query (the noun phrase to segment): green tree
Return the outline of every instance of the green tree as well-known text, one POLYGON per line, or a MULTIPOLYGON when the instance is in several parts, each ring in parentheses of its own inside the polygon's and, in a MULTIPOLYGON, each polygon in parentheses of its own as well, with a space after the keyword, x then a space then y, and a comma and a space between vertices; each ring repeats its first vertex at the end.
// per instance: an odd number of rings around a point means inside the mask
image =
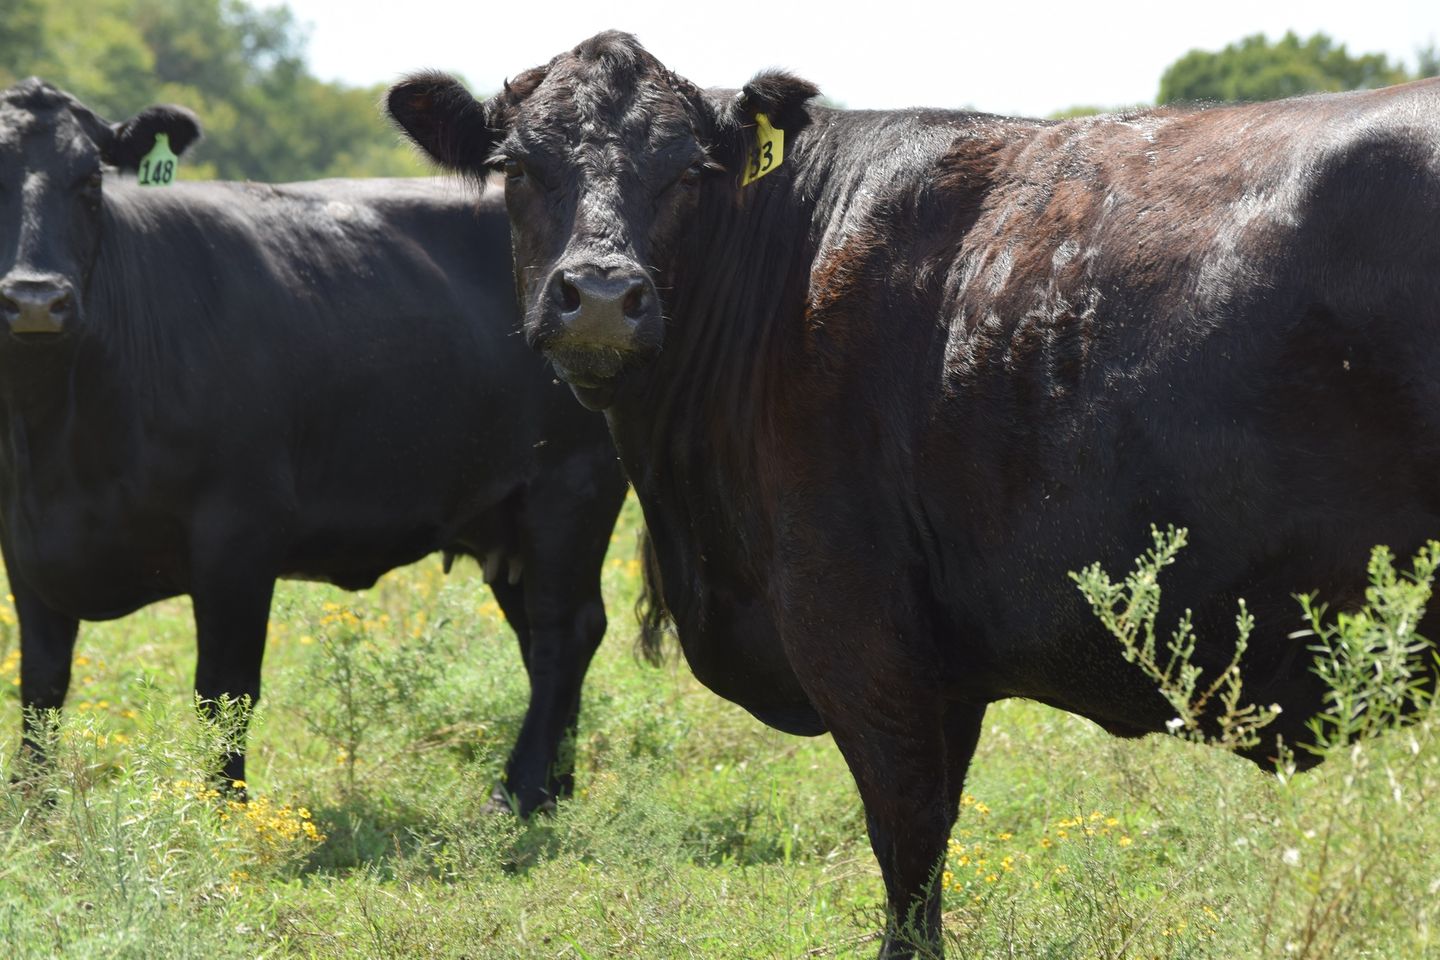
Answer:
POLYGON ((287 7, 257 8, 239 0, 0 0, 0 81, 7 83, 32 73, 72 93, 104 116, 119 120, 155 102, 176 102, 199 114, 206 136, 182 164, 182 176, 277 181, 332 176, 409 175, 424 173, 426 168, 381 119, 377 106, 382 90, 320 81, 309 72, 304 56, 306 37, 287 7))
POLYGON ((22 70, 42 43, 44 14, 41 0, 0 0, 0 82, 7 85, 23 75, 22 70))
POLYGON ((1416 76, 1420 78, 1440 76, 1440 48, 1432 40, 1429 44, 1417 50, 1417 65, 1416 76))
POLYGON ((1045 119, 1058 120, 1066 120, 1117 112, 1098 105, 1075 105, 1061 110, 1054 111, 1047 115, 1045 119))
POLYGON ((1099 115, 1121 115, 1149 109, 1152 105, 1145 103, 1117 106, 1083 105, 1076 105, 1052 112, 1046 115, 1046 119, 1055 120, 1066 120, 1099 115))
POLYGON ((1337 44, 1323 32, 1303 40, 1291 31, 1273 44, 1262 34, 1251 35, 1216 52, 1192 50, 1167 68, 1161 78, 1158 102, 1162 104, 1183 101, 1253 101, 1268 100, 1308 93, 1381 87, 1410 79, 1403 65, 1391 62, 1384 54, 1350 55, 1343 44, 1337 44))

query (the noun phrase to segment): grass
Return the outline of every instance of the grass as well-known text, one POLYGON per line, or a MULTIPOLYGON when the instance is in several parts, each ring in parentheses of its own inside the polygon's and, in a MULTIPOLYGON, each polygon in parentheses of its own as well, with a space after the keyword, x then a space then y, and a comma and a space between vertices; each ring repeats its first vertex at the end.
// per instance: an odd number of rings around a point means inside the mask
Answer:
MULTIPOLYGON (((480 813, 522 716, 527 688, 514 641, 473 565, 444 577, 434 560, 392 574, 366 595, 295 583, 279 589, 267 655, 264 699, 250 731, 250 809, 208 795, 201 772, 226 730, 197 721, 189 698, 194 652, 189 603, 166 601, 119 622, 84 626, 54 771, 42 784, 0 787, 0 937, 11 957, 316 957, 591 958, 872 957, 883 891, 853 784, 832 742, 775 733, 697 685, 680 662, 652 669, 632 655, 636 516, 629 504, 604 571, 612 627, 589 675, 578 742, 578 793, 553 816, 524 824, 480 813)), ((1439 758, 1432 719, 1343 750, 1316 772, 1277 779, 1226 753, 1171 737, 1116 741, 1087 722, 1028 702, 1003 702, 990 710, 945 869, 949 955, 1004 958, 1440 958, 1439 758)), ((19 731, 13 615, 0 604, 0 773, 8 781, 19 731)))

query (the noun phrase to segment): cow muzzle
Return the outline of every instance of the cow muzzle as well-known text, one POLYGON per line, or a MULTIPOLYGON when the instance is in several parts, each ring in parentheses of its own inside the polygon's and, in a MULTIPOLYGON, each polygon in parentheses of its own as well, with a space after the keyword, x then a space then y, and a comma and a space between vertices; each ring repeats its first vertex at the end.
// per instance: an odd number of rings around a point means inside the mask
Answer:
POLYGON ((0 283, 0 313, 13 335, 55 335, 65 332, 66 326, 75 318, 76 304, 73 286, 61 277, 26 277, 22 278, 8 278, 0 283))
POLYGON ((646 274, 635 269, 592 267, 556 268, 547 285, 540 332, 535 343, 552 363, 560 377, 576 389, 600 390, 612 387, 627 368, 654 355, 659 349, 661 318, 655 286, 646 274))

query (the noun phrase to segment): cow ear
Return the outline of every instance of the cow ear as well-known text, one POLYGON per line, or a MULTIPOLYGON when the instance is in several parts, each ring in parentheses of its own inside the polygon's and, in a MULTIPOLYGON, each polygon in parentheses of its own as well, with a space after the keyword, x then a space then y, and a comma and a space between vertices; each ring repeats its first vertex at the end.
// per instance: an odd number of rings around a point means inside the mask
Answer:
POLYGON ((168 135, 170 150, 178 157, 202 136, 200 124, 194 113, 183 107, 172 105, 158 105, 149 107, 130 119, 110 126, 112 137, 102 150, 105 161, 122 170, 135 171, 144 157, 154 148, 157 133, 168 135))
POLYGON ((409 76, 390 88, 385 105, 389 115, 411 140, 443 168, 483 176, 485 164, 500 132, 490 127, 486 105, 475 99, 457 79, 439 72, 426 72, 409 76))
POLYGON ((820 93, 817 85, 783 71, 771 70, 756 74, 721 111, 721 124, 728 153, 733 154, 726 166, 742 164, 752 148, 752 141, 757 115, 764 114, 771 125, 790 136, 811 122, 805 105, 820 93))
POLYGON ((765 113, 773 125, 782 129, 797 128, 809 122, 805 107, 809 100, 819 95, 819 88, 812 83, 783 71, 773 70, 760 72, 748 82, 736 97, 736 108, 745 122, 753 122, 756 113, 765 113))

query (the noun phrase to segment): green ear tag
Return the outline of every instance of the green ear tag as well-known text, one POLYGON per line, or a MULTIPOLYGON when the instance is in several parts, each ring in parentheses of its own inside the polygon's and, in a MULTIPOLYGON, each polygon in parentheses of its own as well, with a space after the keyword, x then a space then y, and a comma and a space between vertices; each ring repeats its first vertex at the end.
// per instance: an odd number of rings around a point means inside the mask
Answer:
POLYGON ((758 112, 755 117, 756 123, 756 141, 751 153, 747 167, 741 181, 741 186, 746 186, 777 168, 784 162, 784 131, 772 126, 767 114, 758 112))
POLYGON ((178 167, 178 157, 170 148, 168 134, 156 133, 154 147, 140 162, 138 169, 138 183, 143 186, 167 186, 173 183, 178 167))

